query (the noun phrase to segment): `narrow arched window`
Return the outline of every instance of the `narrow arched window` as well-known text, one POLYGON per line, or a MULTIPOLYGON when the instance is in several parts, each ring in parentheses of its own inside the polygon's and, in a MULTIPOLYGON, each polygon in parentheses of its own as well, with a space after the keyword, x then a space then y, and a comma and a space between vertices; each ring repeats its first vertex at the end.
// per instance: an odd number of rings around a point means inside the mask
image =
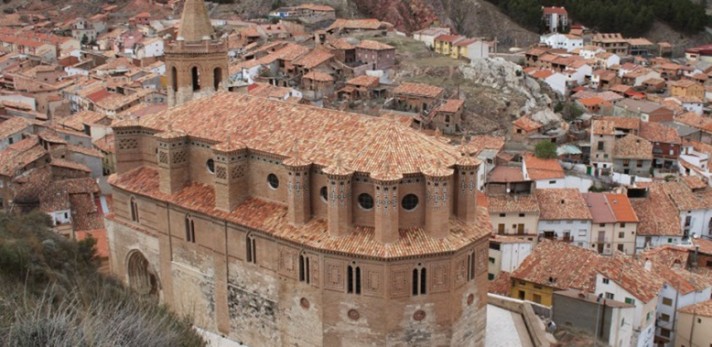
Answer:
POLYGON ((310 260, 308 256, 302 253, 299 257, 299 280, 302 282, 306 282, 308 285, 310 282, 310 260))
POLYGON ((195 228, 194 221, 192 217, 188 215, 186 215, 185 220, 185 237, 187 242, 195 243, 195 228))
POLYGON ((177 82, 178 75, 177 74, 177 69, 176 67, 172 67, 171 70, 171 79, 172 89, 175 93, 176 92, 178 88, 177 87, 178 83, 177 82))
POLYGON ((256 264, 257 254, 256 246, 256 242, 255 238, 250 235, 246 235, 246 258, 247 262, 256 264))
POLYGON ((222 69, 218 67, 214 69, 213 81, 214 83, 214 89, 217 91, 219 89, 220 85, 222 82, 222 69))
POLYGON ((134 222, 139 222, 139 212, 137 202, 135 198, 131 196, 130 200, 130 204, 131 220, 134 222))
POLYGON ((418 267, 414 268, 412 274, 412 295, 414 296, 419 295, 423 295, 427 293, 427 275, 425 267, 418 263, 418 267))
POLYGON ((347 268, 347 293, 351 293, 359 295, 361 294, 361 275, 360 266, 350 265, 347 268))
POLYGON ((197 66, 191 68, 191 72, 192 86, 193 91, 199 91, 200 89, 199 71, 197 66))
POLYGON ((468 281, 474 279, 475 277, 475 254, 474 252, 470 252, 468 256, 468 272, 467 277, 468 275, 468 281))

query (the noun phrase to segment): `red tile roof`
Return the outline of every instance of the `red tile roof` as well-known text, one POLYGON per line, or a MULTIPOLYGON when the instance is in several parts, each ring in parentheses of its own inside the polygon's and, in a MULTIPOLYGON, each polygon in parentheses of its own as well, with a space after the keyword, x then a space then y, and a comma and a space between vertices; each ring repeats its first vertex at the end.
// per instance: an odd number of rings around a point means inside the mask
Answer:
POLYGON ((524 164, 526 167, 526 171, 530 179, 535 180, 541 180, 562 178, 566 177, 564 171, 557 159, 542 159, 537 157, 531 153, 526 153, 523 158, 524 164))
POLYGON ((560 188, 562 189, 537 189, 536 196, 539 206, 541 212, 540 216, 540 220, 591 220, 592 216, 581 193, 576 189, 560 188))
POLYGON ((110 175, 109 182, 117 189, 171 203, 191 211, 202 213, 252 229, 264 231, 275 238, 297 242, 306 246, 321 249, 327 249, 333 252, 342 252, 380 258, 396 259, 415 255, 434 254, 455 251, 471 243, 488 237, 491 232, 489 217, 484 210, 479 213, 478 222, 469 224, 461 222, 457 219, 450 219, 450 233, 443 239, 436 239, 432 237, 421 228, 399 229, 399 240, 387 245, 376 241, 373 227, 356 227, 347 235, 339 237, 332 236, 328 233, 326 220, 314 218, 303 226, 293 226, 288 222, 286 206, 253 198, 247 200, 230 212, 215 209, 215 195, 213 187, 204 184, 194 183, 184 188, 178 194, 168 195, 160 192, 158 171, 145 167, 141 167, 118 176, 110 175))
POLYGON ((436 108, 436 112, 455 113, 461 110, 463 106, 465 101, 460 99, 451 99, 447 100, 442 104, 436 108))
POLYGON ((703 302, 687 306, 684 307, 678 310, 678 312, 700 316, 707 317, 712 317, 712 300, 708 300, 703 302))
POLYGON ((432 98, 436 98, 442 95, 445 89, 439 87, 426 84, 418 83, 402 83, 393 90, 393 94, 398 95, 409 95, 427 97, 432 98))
POLYGON ((375 50, 395 50, 395 48, 394 47, 377 41, 371 40, 363 40, 355 47, 360 49, 375 50))
POLYGON ((524 116, 515 120, 512 124, 517 127, 522 129, 527 132, 537 131, 536 130, 542 127, 540 123, 535 121, 528 116, 524 116))

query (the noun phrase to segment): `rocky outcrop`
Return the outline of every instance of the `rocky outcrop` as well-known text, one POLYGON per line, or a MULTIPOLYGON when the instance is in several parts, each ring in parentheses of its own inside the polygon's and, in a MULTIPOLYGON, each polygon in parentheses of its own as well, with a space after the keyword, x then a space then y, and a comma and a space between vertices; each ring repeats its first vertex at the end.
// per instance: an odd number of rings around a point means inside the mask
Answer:
POLYGON ((519 114, 530 114, 542 109, 549 108, 553 100, 543 91, 539 82, 534 79, 527 76, 519 65, 512 63, 500 58, 490 58, 486 59, 476 59, 469 65, 462 65, 461 70, 465 78, 470 80, 479 85, 500 91, 502 98, 508 98, 508 95, 516 94, 524 97, 525 101, 520 107, 519 114))

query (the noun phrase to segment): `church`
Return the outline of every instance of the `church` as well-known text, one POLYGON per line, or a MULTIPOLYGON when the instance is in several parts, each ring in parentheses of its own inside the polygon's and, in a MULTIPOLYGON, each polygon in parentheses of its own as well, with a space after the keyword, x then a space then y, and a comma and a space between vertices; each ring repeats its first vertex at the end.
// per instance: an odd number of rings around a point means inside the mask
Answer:
POLYGON ((116 173, 108 179, 113 189, 114 212, 106 218, 112 272, 141 294, 153 295, 179 314, 191 316, 195 326, 250 346, 484 346, 486 320, 488 240, 491 229, 488 214, 478 203, 477 176, 480 161, 435 137, 427 136, 389 117, 372 117, 228 92, 224 85, 228 71, 227 44, 215 35, 202 0, 186 0, 177 38, 166 47, 169 110, 115 123, 116 173))

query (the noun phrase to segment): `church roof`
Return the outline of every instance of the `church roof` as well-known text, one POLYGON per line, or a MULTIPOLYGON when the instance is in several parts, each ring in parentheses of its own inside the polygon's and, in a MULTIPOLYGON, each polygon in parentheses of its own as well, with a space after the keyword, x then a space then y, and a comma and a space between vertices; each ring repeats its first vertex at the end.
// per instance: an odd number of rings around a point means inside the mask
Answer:
MULTIPOLYGON (((455 147, 421 133, 387 117, 371 117, 304 105, 293 104, 259 97, 223 92, 208 98, 199 99, 162 112, 142 117, 138 120, 138 126, 151 129, 159 133, 167 130, 169 123, 175 131, 184 131, 187 136, 215 143, 224 142, 228 131, 230 137, 245 144, 248 149, 290 158, 295 139, 300 139, 300 153, 303 159, 324 167, 334 165, 337 155, 343 159, 342 165, 353 171, 372 174, 381 172, 384 160, 390 160, 390 165, 395 174, 417 174, 441 161, 440 167, 452 167, 461 156, 455 147), (196 118, 197 113, 205 116, 196 118)), ((136 126, 135 122, 119 121, 115 127, 127 127, 136 126)))
POLYGON ((183 39, 187 42, 196 42, 201 41, 206 37, 211 38, 214 33, 214 30, 210 21, 205 4, 203 0, 186 0, 185 2, 178 34, 178 38, 183 39))

